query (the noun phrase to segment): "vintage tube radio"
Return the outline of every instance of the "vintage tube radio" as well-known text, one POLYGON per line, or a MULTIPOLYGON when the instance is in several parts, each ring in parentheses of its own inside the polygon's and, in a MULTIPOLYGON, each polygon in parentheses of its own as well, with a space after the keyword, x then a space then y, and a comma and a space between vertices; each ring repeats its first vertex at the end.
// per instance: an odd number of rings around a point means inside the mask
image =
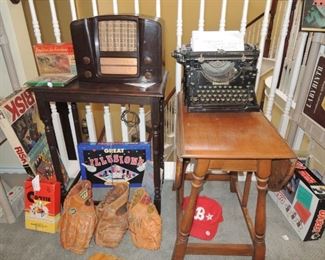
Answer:
POLYGON ((127 15, 104 15, 72 21, 70 27, 76 62, 78 77, 80 81, 122 83, 155 83, 162 81, 163 67, 162 28, 161 22, 157 19, 151 19, 137 16, 127 15))

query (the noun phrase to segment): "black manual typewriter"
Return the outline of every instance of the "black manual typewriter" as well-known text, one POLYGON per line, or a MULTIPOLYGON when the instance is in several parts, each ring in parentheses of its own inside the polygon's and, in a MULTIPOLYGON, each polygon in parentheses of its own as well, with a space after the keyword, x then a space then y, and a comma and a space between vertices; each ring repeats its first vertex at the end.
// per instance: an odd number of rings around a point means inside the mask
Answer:
POLYGON ((189 112, 234 112, 259 111, 260 109, 256 99, 255 86, 257 71, 256 66, 259 54, 258 49, 254 46, 245 44, 245 51, 239 51, 193 52, 190 46, 184 46, 179 50, 175 51, 172 55, 178 62, 184 66, 183 86, 185 95, 185 104, 189 112))

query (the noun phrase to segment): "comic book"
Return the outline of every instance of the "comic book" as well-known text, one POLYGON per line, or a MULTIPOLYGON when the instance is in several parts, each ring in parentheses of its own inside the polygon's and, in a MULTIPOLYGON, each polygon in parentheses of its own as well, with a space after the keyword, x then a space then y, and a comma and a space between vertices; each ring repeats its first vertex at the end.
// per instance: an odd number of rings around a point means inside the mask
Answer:
POLYGON ((78 146, 79 158, 80 162, 82 179, 86 179, 91 181, 94 187, 104 187, 108 185, 112 185, 115 183, 128 181, 131 187, 135 187, 142 186, 144 174, 147 162, 151 161, 151 152, 150 143, 144 142, 139 142, 137 143, 80 143, 78 146))
POLYGON ((16 91, 6 98, 0 101, 0 126, 9 143, 13 149, 21 164, 32 178, 40 174, 41 179, 53 182, 57 181, 53 166, 45 134, 43 122, 40 120, 35 97, 32 91, 26 87, 16 91))
POLYGON ((36 62, 40 75, 49 74, 53 74, 68 73, 76 75, 76 67, 72 43, 43 43, 39 44, 35 44, 33 47, 36 62))

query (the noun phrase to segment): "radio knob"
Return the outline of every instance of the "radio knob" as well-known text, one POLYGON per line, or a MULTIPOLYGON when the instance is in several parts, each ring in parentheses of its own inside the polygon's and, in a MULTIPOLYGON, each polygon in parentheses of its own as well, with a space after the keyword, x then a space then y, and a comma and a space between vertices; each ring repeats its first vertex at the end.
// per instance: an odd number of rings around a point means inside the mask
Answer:
POLYGON ((150 79, 152 78, 152 73, 148 71, 146 73, 145 71, 145 75, 144 73, 145 78, 149 80, 150 79))
POLYGON ((145 65, 150 64, 152 63, 152 61, 151 57, 147 56, 144 58, 144 64, 147 64, 145 65))
POLYGON ((92 72, 88 70, 87 69, 84 73, 85 78, 91 78, 92 76, 92 72))
POLYGON ((84 64, 86 65, 90 64, 91 61, 89 57, 85 56, 82 58, 84 64))

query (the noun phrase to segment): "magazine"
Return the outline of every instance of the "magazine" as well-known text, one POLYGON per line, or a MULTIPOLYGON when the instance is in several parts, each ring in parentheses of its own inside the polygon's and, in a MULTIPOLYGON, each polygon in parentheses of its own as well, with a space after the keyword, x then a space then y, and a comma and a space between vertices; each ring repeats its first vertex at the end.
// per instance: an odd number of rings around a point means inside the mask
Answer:
POLYGON ((91 181, 94 187, 102 187, 119 182, 129 182, 130 187, 137 187, 142 186, 143 177, 144 175, 146 162, 151 161, 151 153, 150 144, 146 142, 139 142, 137 143, 81 143, 78 145, 78 149, 81 171, 81 175, 82 179, 86 179, 91 181))

